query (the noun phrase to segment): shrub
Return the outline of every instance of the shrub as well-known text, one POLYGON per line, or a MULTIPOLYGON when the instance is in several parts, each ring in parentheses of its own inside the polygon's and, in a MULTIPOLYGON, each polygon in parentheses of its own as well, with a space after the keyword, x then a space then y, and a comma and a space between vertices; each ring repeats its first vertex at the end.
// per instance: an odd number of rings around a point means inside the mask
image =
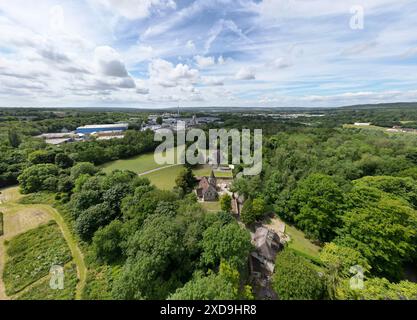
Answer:
POLYGON ((273 276, 273 287, 281 300, 318 300, 323 298, 325 290, 324 282, 315 269, 309 264, 307 260, 295 254, 293 251, 286 249, 277 256, 276 261, 275 272, 273 276))

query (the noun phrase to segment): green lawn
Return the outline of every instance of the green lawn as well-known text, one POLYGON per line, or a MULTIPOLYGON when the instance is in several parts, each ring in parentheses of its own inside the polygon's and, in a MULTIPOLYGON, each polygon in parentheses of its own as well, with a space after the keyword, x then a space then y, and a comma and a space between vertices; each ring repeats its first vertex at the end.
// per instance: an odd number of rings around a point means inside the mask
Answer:
POLYGON ((200 203, 203 208, 209 212, 217 213, 217 212, 221 211, 221 209, 220 202, 218 201, 216 202, 202 202, 200 203))
POLYGON ((164 169, 159 170, 146 175, 143 175, 143 177, 147 178, 158 188, 162 190, 172 190, 175 186, 175 180, 183 168, 183 166, 179 165, 180 166, 175 166, 164 169))
MULTIPOLYGON (((102 166, 104 172, 109 173, 115 170, 129 170, 139 174, 152 170, 163 167, 167 166, 167 164, 161 165, 157 164, 154 159, 154 153, 150 153, 142 155, 129 159, 119 160, 108 163, 102 166)), ((174 148, 167 152, 174 152, 174 156, 177 154, 174 148)))
POLYGON ((292 237, 290 242, 287 247, 297 252, 301 255, 314 261, 318 261, 318 257, 320 249, 320 247, 314 244, 308 240, 305 236, 303 232, 290 225, 286 224, 285 233, 292 237))
MULTIPOLYGON (((201 165, 192 170, 196 176, 201 177, 206 176, 210 176, 211 174, 212 168, 208 165, 201 165)), ((233 175, 231 171, 229 172, 223 172, 219 170, 214 170, 214 175, 215 173, 216 178, 233 178, 233 175)))

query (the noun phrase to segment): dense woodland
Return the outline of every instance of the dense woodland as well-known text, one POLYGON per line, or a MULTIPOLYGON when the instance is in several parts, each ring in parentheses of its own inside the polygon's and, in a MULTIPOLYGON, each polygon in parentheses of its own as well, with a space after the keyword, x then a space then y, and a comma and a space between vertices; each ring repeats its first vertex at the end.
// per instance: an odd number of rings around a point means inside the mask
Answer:
MULTIPOLYGON (((222 205, 223 211, 216 214, 208 213, 200 206, 191 190, 193 177, 187 169, 177 180, 178 187, 171 191, 157 190, 148 180, 128 171, 116 171, 106 175, 96 166, 112 160, 126 158, 151 151, 156 147, 152 132, 139 132, 140 124, 148 115, 141 112, 112 112, 72 111, 0 110, 0 187, 19 184, 23 194, 33 194, 27 201, 41 201, 43 191, 54 195, 55 202, 85 250, 89 266, 89 278, 84 294, 85 299, 254 299, 248 277, 247 258, 252 249, 249 231, 241 227, 228 211, 227 201, 222 205), (41 133, 74 128, 78 125, 130 120, 132 126, 123 140, 79 142, 60 146, 49 146, 33 136, 41 133)), ((322 248, 318 260, 287 248, 278 255, 273 287, 280 299, 417 299, 417 284, 407 280, 406 268, 417 263, 417 134, 391 134, 378 130, 343 128, 343 124, 366 120, 384 128, 407 123, 407 128, 417 125, 417 109, 413 105, 380 108, 354 108, 310 111, 323 117, 273 118, 255 113, 239 117, 229 113, 219 113, 226 128, 262 128, 264 132, 263 170, 260 176, 237 178, 232 188, 246 198, 240 220, 249 227, 272 213, 305 233, 310 240, 322 248), (349 289, 350 267, 358 264, 364 269, 366 290, 356 291, 349 289)), ((234 172, 238 176, 242 168, 238 166, 234 172)))

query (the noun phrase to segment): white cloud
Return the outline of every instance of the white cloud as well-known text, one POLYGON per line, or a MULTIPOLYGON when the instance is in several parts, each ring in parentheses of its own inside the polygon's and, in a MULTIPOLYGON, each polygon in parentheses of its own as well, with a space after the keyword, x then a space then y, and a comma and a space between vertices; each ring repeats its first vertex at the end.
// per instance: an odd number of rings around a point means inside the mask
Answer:
POLYGON ((202 68, 206 68, 215 65, 215 61, 214 57, 206 57, 198 55, 194 57, 194 59, 199 67, 202 68))
POLYGON ((235 78, 238 80, 252 80, 256 79, 255 73, 253 69, 254 68, 244 67, 243 67, 236 73, 235 78))
POLYGON ((182 64, 178 64, 175 66, 168 61, 161 59, 156 59, 149 64, 149 70, 150 80, 154 83, 164 87, 175 87, 179 85, 190 84, 194 83, 198 80, 199 74, 198 70, 190 68, 188 65, 182 64))
POLYGON ((212 86, 223 86, 224 84, 224 80, 222 78, 216 77, 212 77, 212 76, 210 77, 203 77, 202 80, 205 85, 212 86))
POLYGON ((280 57, 276 59, 275 59, 272 64, 275 68, 280 69, 284 69, 289 67, 292 66, 292 61, 291 63, 290 59, 284 57, 280 57))
POLYGON ((151 14, 153 10, 157 11, 170 10, 176 10, 176 2, 172 0, 93 0, 108 8, 109 10, 113 10, 119 14, 119 15, 131 20, 136 19, 142 19, 147 17, 151 14))

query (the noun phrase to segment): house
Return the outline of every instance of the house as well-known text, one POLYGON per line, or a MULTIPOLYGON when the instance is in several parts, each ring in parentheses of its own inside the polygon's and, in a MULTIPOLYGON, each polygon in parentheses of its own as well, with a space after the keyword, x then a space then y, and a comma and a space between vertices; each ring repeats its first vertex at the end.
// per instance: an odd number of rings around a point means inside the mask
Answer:
POLYGON ((217 184, 217 180, 215 176, 213 171, 212 170, 210 178, 204 177, 200 179, 198 188, 196 189, 196 193, 199 199, 203 201, 217 201, 218 199, 217 184))
POLYGON ((257 260, 254 264, 259 264, 266 271, 272 274, 274 270, 275 264, 275 260, 277 253, 281 250, 282 246, 278 234, 271 230, 265 227, 258 227, 255 232, 252 236, 252 242, 255 246, 255 250, 251 254, 251 258, 257 260))

